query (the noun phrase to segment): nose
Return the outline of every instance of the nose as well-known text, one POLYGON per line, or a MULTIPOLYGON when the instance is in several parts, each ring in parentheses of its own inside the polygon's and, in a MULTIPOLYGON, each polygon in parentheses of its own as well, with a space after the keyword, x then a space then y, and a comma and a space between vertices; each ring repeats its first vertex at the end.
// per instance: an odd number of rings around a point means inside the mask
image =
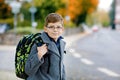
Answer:
POLYGON ((54 31, 57 31, 58 30, 57 27, 54 27, 54 31))

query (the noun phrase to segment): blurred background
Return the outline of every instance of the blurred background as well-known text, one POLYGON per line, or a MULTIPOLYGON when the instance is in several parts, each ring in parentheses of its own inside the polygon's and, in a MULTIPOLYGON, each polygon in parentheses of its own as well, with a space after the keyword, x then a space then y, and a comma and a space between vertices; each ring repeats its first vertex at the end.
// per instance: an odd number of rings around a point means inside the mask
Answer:
MULTIPOLYGON (((110 0, 106 1, 100 0, 74 0, 49 0, 51 1, 43 0, 0 0, 0 33, 2 40, 0 38, 0 42, 1 44, 6 43, 3 37, 3 36, 9 36, 15 35, 17 34, 17 36, 20 35, 38 32, 43 29, 44 21, 46 15, 52 12, 55 12, 60 14, 64 17, 64 21, 66 30, 68 29, 77 28, 79 27, 80 31, 83 31, 86 26, 89 28, 96 28, 96 26, 108 28, 108 27, 114 29, 118 28, 119 22, 120 24, 119 17, 119 5, 118 7, 119 0, 110 0)), ((16 41, 12 40, 14 38, 12 38, 9 44, 16 44, 16 41)), ((17 39, 16 39, 17 41, 19 40, 17 39)), ((69 31, 68 33, 70 33, 69 31)), ((65 34, 67 34, 66 32, 65 34)))
POLYGON ((17 44, 23 35, 40 32, 43 31, 44 21, 45 18, 48 14, 53 12, 58 13, 62 15, 64 19, 65 32, 64 33, 65 39, 68 44, 66 48, 68 54, 65 55, 65 63, 67 72, 67 80, 120 80, 120 58, 119 60, 120 54, 120 48, 119 50, 120 44, 120 37, 119 39, 120 33, 120 0, 0 0, 0 76, 0 80, 18 80, 20 79, 15 76, 14 63, 15 52, 16 46, 17 44))

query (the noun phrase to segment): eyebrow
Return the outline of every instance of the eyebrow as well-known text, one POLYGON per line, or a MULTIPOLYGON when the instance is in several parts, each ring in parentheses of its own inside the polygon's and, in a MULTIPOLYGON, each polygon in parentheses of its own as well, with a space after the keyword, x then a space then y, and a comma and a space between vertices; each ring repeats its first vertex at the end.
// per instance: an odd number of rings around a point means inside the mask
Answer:
POLYGON ((49 26, 64 26, 61 24, 57 24, 59 25, 46 25, 49 26))

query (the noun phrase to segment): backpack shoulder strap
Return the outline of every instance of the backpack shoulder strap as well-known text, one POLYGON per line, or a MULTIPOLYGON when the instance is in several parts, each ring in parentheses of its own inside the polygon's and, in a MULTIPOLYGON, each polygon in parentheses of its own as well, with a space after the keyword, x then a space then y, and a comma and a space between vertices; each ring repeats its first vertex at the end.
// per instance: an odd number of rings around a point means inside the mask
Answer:
POLYGON ((37 46, 43 46, 41 45, 45 44, 40 35, 42 34, 40 33, 38 33, 34 35, 35 39, 35 42, 37 46))

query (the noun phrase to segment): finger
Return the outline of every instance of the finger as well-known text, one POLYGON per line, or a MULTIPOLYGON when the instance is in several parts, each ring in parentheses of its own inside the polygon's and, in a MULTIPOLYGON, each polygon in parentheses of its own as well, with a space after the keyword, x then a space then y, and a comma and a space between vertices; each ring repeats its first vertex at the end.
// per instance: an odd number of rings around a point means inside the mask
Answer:
POLYGON ((44 44, 43 47, 47 48, 47 46, 48 45, 44 44))
POLYGON ((46 44, 42 44, 45 46, 46 46, 46 44))
POLYGON ((46 46, 46 44, 41 45, 44 46, 46 46))

